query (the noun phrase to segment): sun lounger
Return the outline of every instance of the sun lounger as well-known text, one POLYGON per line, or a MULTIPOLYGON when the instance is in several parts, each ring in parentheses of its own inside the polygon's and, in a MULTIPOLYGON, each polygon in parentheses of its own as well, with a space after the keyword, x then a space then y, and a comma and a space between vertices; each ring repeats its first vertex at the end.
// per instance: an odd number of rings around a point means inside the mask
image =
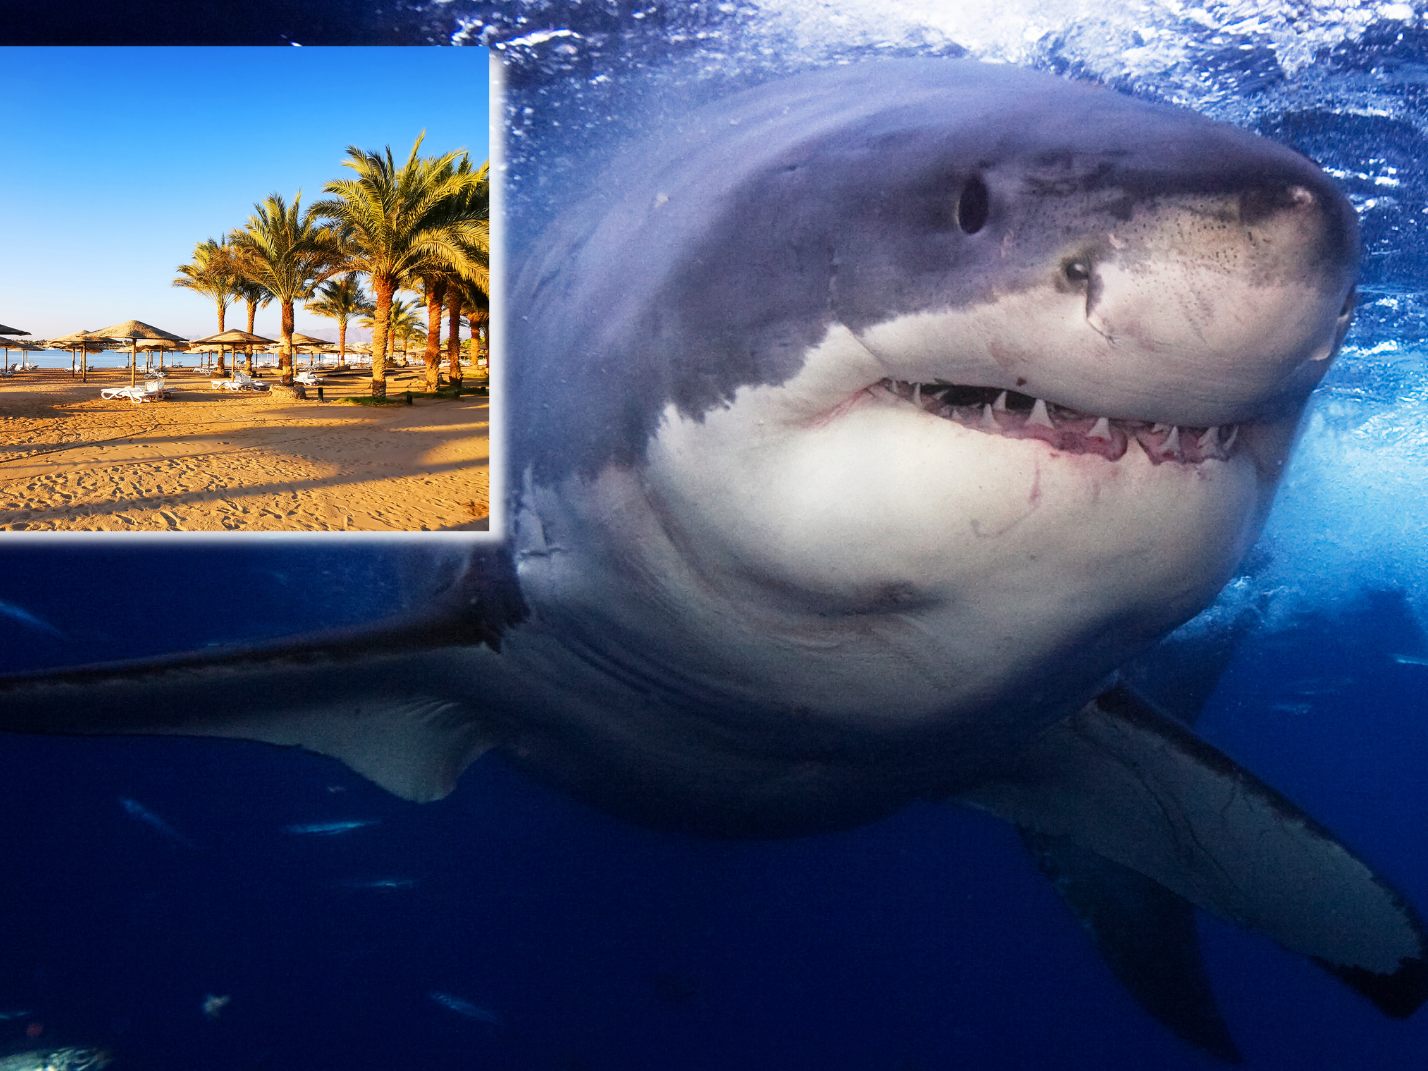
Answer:
POLYGON ((269 389, 269 385, 254 378, 239 370, 232 378, 217 379, 211 380, 212 387, 216 389, 224 389, 234 391, 265 391, 269 389))
POLYGON ((149 401, 156 401, 168 398, 172 393, 171 388, 166 388, 161 379, 147 379, 143 385, 114 387, 101 389, 100 395, 103 400, 116 400, 124 398, 137 404, 149 401))

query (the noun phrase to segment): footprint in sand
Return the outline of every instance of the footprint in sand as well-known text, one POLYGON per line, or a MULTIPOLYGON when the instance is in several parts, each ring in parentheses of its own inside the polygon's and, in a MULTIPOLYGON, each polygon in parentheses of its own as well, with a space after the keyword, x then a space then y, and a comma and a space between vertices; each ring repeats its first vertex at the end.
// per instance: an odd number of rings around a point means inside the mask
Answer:
POLYGON ((170 511, 162 510, 157 514, 166 524, 169 531, 177 531, 181 530, 181 525, 177 516, 170 511))

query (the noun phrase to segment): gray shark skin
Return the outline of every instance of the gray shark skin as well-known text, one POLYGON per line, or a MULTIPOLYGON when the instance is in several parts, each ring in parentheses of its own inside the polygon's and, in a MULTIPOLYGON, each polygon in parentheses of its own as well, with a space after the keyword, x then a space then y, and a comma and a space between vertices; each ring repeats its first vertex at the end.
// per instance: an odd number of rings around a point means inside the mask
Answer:
POLYGON ((206 652, 0 680, 0 729, 48 733, 169 733, 254 739, 327 753, 410 800, 440 797, 485 750, 499 749, 534 774, 630 819, 716 835, 794 835, 855 825, 922 799, 961 801, 1011 820, 1141 1003, 1184 1037, 1229 1060, 1236 1056, 1194 952, 1192 904, 1241 923, 1326 966, 1392 1015, 1408 1015, 1428 997, 1423 930, 1414 911, 1320 825, 1116 679, 1117 670, 1210 603, 1255 539, 1286 461, 1304 404, 1341 342, 1351 314, 1359 245, 1353 210, 1317 166, 1288 149, 1185 112, 1024 71, 949 61, 892 61, 825 70, 748 90, 635 147, 543 233, 517 220, 508 315, 511 529, 423 610, 373 625, 217 654, 206 652))

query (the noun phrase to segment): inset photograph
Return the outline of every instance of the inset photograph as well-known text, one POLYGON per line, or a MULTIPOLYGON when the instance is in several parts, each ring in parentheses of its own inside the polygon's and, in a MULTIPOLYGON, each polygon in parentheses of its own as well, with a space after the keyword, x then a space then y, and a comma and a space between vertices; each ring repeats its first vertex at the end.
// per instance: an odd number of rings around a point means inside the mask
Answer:
POLYGON ((0 532, 369 532, 489 531, 491 465, 489 79, 485 49, 384 48, 0 49, 9 87, 0 103, 0 124, 7 132, 5 256, 0 262, 0 532))

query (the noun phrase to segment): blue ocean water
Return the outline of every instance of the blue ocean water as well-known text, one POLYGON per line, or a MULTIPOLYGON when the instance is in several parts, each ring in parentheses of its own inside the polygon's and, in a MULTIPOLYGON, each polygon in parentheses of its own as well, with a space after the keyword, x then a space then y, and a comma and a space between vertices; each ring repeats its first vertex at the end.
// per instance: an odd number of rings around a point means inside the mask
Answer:
MULTIPOLYGON (((78 370, 78 356, 66 350, 43 349, 29 351, 9 350, 8 364, 0 365, 18 371, 28 368, 78 370)), ((129 351, 107 350, 88 354, 86 362, 89 369, 127 369, 132 360, 129 351)), ((178 366, 191 367, 213 362, 215 354, 177 354, 166 352, 162 354, 162 367, 167 368, 178 366)), ((160 367, 161 359, 158 353, 151 355, 140 352, 135 363, 139 371, 160 367)))
MULTIPOLYGON (((78 367, 78 355, 65 350, 51 349, 24 351, 11 349, 8 356, 8 365, 0 356, 0 367, 7 367, 18 372, 29 368, 77 371, 78 367)), ((141 351, 136 356, 136 366, 140 373, 148 369, 212 367, 216 361, 217 352, 170 352, 147 354, 141 351)), ((86 362, 89 369, 127 369, 132 361, 128 350, 106 350, 88 354, 86 362)), ((277 356, 269 354, 257 354, 254 359, 255 366, 276 365, 277 356)), ((304 351, 296 355, 299 366, 306 363, 312 355, 304 351)), ((336 362, 336 356, 318 355, 317 361, 336 362)), ((225 350, 225 366, 232 364, 225 350)))
MULTIPOLYGON (((0 1048, 40 1026, 42 1039, 107 1046, 121 1068, 691 1069, 1206 1068, 1214 1064, 1146 1018, 1119 987, 1007 827, 980 814, 927 804, 852 833, 782 842, 718 842, 651 832, 610 819, 540 787, 492 757, 475 766, 448 801, 404 805, 324 759, 229 742, 0 739, 6 880, 0 882, 0 1048), (285 833, 295 823, 375 822, 329 837, 285 833)), ((1310 811, 1428 911, 1428 418, 1428 274, 1428 7, 1419 3, 1257 3, 1142 0, 1111 10, 1083 3, 783 2, 486 4, 454 1, 353 17, 337 2, 282 9, 283 33, 314 39, 457 40, 490 44, 507 65, 508 203, 517 235, 551 211, 629 136, 679 106, 773 74, 872 55, 959 54, 1036 66, 1199 109, 1300 146, 1337 175, 1359 207, 1366 243, 1361 309, 1346 348, 1315 402, 1298 455, 1261 542, 1220 601, 1172 642, 1224 639, 1224 671, 1198 729, 1310 811)), ((414 601, 447 562, 414 545, 86 543, 0 545, 0 670, 9 671, 233 643, 361 620, 414 601)), ((1202 916, 1203 953, 1225 1016, 1251 1068, 1420 1067, 1428 1050, 1428 1014, 1390 1022, 1319 969, 1246 932, 1202 916)), ((246 39, 239 27, 193 27, 199 39, 246 39)))

